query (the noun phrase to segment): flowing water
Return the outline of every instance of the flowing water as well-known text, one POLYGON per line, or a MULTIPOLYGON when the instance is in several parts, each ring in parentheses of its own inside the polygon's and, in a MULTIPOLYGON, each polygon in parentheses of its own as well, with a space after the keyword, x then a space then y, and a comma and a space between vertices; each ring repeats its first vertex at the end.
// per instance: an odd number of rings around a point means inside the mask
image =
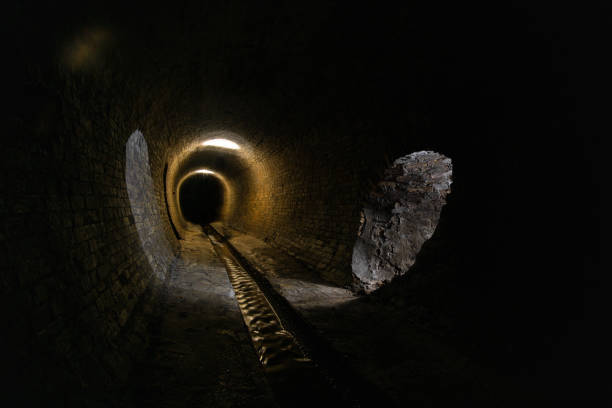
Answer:
POLYGON ((293 335, 286 330, 276 313, 257 284, 245 270, 239 265, 226 247, 213 236, 209 235, 217 253, 225 263, 230 281, 234 289, 236 298, 261 363, 267 371, 273 372, 300 367, 304 369, 311 369, 312 361, 302 353, 293 335))
POLYGON ((302 407, 320 405, 323 401, 328 406, 357 406, 352 403, 347 403, 330 382, 328 377, 323 374, 319 366, 305 353, 304 349, 291 331, 289 331, 256 281, 236 258, 220 236, 213 230, 208 230, 207 234, 217 254, 225 264, 229 279, 234 289, 236 299, 260 362, 281 406, 302 407))

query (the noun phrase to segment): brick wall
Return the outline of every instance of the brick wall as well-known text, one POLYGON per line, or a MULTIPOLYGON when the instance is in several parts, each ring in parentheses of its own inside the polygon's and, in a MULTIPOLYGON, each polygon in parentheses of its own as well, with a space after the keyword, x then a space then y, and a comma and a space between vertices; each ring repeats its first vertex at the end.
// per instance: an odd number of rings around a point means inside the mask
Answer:
MULTIPOLYGON (((114 395, 106 393, 127 375, 132 360, 144 350, 147 340, 145 317, 153 304, 157 283, 161 283, 178 245, 168 222, 163 196, 162 179, 167 146, 172 141, 169 120, 175 127, 180 120, 171 120, 174 110, 165 106, 169 96, 147 87, 146 96, 141 93, 143 83, 129 76, 114 75, 103 65, 87 72, 60 68, 44 71, 45 79, 30 77, 28 84, 17 90, 15 103, 21 105, 8 124, 12 137, 5 146, 7 159, 3 164, 2 239, 2 319, 5 324, 2 339, 10 356, 2 369, 10 372, 15 385, 8 387, 28 404, 38 405, 44 402, 82 406, 88 401, 112 399, 114 395), (144 213, 131 205, 126 184, 126 142, 136 128, 151 134, 147 161, 136 173, 151 169, 144 213), (146 252, 136 226, 145 219, 150 230, 155 230, 156 249, 146 252), (154 115, 156 110, 164 111, 164 117, 154 115), (153 252, 164 255, 150 258, 153 252)), ((136 179, 145 175, 133 174, 136 179)))

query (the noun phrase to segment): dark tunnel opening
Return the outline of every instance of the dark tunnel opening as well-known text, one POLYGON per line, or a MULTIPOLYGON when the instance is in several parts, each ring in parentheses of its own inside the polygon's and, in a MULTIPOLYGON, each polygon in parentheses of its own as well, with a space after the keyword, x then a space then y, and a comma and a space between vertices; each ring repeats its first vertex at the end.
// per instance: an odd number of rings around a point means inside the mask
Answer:
POLYGON ((179 189, 179 204, 184 217, 187 221, 204 226, 219 219, 221 213, 221 209, 224 201, 223 196, 223 186, 217 177, 204 174, 197 174, 186 179, 181 185, 179 189))

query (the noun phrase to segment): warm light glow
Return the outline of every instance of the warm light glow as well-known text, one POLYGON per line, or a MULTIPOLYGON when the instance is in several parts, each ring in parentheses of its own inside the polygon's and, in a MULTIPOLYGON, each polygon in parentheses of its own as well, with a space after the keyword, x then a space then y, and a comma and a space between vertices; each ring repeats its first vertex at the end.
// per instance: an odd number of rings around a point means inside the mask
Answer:
POLYGON ((80 33, 70 42, 66 44, 64 51, 64 61, 71 69, 76 70, 82 69, 96 65, 101 59, 103 51, 107 49, 112 39, 110 32, 103 28, 97 27, 87 29, 80 33))
POLYGON ((203 146, 212 146, 230 149, 236 150, 237 149, 241 149, 239 145, 229 140, 225 139, 211 139, 202 143, 203 146))
POLYGON ((216 174, 213 171, 205 169, 202 169, 194 171, 194 173, 207 174, 216 174))

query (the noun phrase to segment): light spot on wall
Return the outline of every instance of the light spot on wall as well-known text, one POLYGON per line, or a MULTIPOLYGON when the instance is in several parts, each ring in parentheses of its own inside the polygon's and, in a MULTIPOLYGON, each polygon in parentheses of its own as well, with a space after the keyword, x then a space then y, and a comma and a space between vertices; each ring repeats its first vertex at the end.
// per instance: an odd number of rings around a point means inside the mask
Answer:
POLYGON ((155 195, 153 180, 151 176, 147 143, 142 133, 137 130, 130 137, 126 145, 126 156, 125 177, 133 220, 128 220, 134 223, 144 252, 153 270, 155 276, 159 279, 163 279, 170 263, 174 257, 170 244, 164 235, 162 222, 158 205, 158 201, 155 195))
POLYGON ((229 149, 236 150, 240 149, 240 146, 234 142, 231 141, 227 139, 223 139, 219 138, 221 139, 211 139, 206 141, 201 144, 204 146, 211 146, 225 148, 229 149))
POLYGON ((103 53, 109 48, 111 41, 111 35, 109 31, 103 28, 98 27, 94 27, 82 31, 71 41, 64 46, 63 61, 71 70, 78 70, 87 68, 93 66, 100 61, 103 53))

